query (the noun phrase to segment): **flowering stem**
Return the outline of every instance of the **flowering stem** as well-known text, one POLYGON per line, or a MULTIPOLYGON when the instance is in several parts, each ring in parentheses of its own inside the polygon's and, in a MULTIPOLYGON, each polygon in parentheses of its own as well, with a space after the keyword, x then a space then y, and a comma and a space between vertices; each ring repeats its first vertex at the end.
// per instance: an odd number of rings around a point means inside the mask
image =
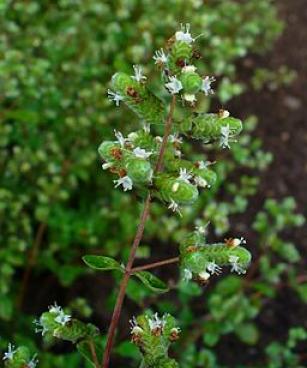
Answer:
POLYGON ((172 258, 156 262, 145 265, 132 268, 131 272, 134 273, 141 271, 158 267, 174 263, 176 263, 179 261, 179 257, 175 257, 173 258, 172 258))
MULTIPOLYGON (((151 200, 151 195, 149 192, 144 203, 144 205, 137 230, 130 252, 129 258, 126 266, 124 275, 121 281, 120 287, 113 313, 108 332, 107 341, 102 363, 102 368, 109 368, 110 356, 116 331, 120 316, 128 282, 132 272, 133 263, 135 258, 137 249, 143 236, 145 225, 149 215, 151 200)), ((173 117, 176 101, 176 96, 173 95, 168 115, 165 124, 164 134, 155 169, 155 173, 161 171, 162 169, 164 153, 167 145, 169 135, 171 131, 173 117)))

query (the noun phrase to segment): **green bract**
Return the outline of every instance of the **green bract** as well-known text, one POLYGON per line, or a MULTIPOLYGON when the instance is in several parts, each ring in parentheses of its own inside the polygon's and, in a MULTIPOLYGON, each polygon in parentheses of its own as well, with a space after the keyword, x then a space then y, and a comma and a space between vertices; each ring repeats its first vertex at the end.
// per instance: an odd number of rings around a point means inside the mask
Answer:
POLYGON ((180 77, 180 80, 182 84, 183 90, 184 93, 191 94, 195 94, 200 91, 202 84, 203 81, 201 77, 195 72, 191 71, 192 72, 186 71, 188 72, 183 72, 180 77))
POLYGON ((184 205, 193 204, 197 199, 199 194, 196 186, 195 186, 190 183, 178 178, 175 178, 165 174, 161 174, 154 178, 154 184, 158 191, 158 197, 159 195, 163 201, 169 202, 173 201, 180 205, 184 205))
POLYGON ((177 73, 181 72, 182 68, 189 63, 193 53, 193 49, 191 45, 185 42, 181 41, 175 41, 171 46, 169 55, 169 59, 168 66, 171 72, 176 75, 177 73))
POLYGON ((133 183, 137 184, 147 184, 151 181, 153 172, 150 162, 147 161, 143 159, 137 158, 129 158, 127 161, 126 165, 127 175, 132 179, 133 183))
POLYGON ((102 142, 98 149, 99 154, 103 160, 108 161, 114 161, 116 157, 115 155, 115 151, 118 150, 120 150, 120 146, 118 142, 107 141, 103 141, 105 142, 102 142))
POLYGON ((180 132, 186 135, 191 136, 194 138, 203 140, 207 141, 220 139, 223 134, 222 128, 229 128, 229 138, 234 137, 238 135, 242 130, 242 124, 241 120, 231 117, 223 117, 223 112, 220 114, 209 113, 207 114, 199 114, 196 116, 192 116, 188 118, 181 123, 179 127, 180 132))
POLYGON ((143 356, 144 368, 151 368, 172 367, 176 368, 179 367, 177 362, 175 360, 168 357, 168 350, 171 343, 179 338, 180 330, 177 326, 176 321, 171 315, 167 314, 163 315, 161 318, 156 314, 146 314, 138 316, 131 321, 132 328, 131 329, 132 341, 139 347, 143 356))
POLYGON ((165 110, 163 105, 161 101, 151 92, 148 89, 141 81, 139 82, 135 80, 130 76, 122 72, 118 72, 112 76, 112 85, 115 90, 131 110, 132 110, 144 121, 148 123, 155 123, 160 124, 164 121, 165 115, 165 110))

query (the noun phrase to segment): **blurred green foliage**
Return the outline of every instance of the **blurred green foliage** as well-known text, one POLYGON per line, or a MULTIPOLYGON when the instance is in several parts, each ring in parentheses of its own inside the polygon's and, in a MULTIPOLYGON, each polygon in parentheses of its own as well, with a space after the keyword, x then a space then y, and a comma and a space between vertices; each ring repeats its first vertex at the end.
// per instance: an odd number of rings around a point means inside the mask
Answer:
MULTIPOLYGON (((83 0, 34 1, 4 0, 0 5, 0 166, 2 174, 0 180, 0 347, 4 349, 8 341, 25 344, 33 351, 37 350, 32 324, 33 316, 18 312, 17 305, 22 293, 20 281, 28 264, 34 268, 32 274, 36 280, 46 274, 53 274, 64 288, 70 288, 76 279, 88 272, 80 260, 84 254, 94 252, 125 259, 138 219, 139 208, 134 198, 113 189, 111 180, 101 169, 96 148, 101 140, 112 136, 114 128, 125 131, 136 126, 134 116, 127 109, 124 114, 115 109, 106 98, 108 82, 115 69, 131 72, 131 64, 146 64, 145 73, 150 76, 153 72, 152 51, 162 47, 166 35, 171 34, 181 21, 193 24, 193 34, 204 34, 199 40, 204 57, 205 71, 218 76, 218 97, 225 103, 245 89, 244 82, 236 82, 236 61, 250 53, 260 53, 270 48, 282 29, 272 2, 268 0, 252 0, 241 2, 230 0, 204 2, 199 0, 121 0, 117 1, 83 0)), ((283 228, 300 225, 303 218, 293 214, 295 205, 290 198, 280 203, 269 200, 253 225, 259 237, 258 245, 260 270, 256 281, 246 286, 234 276, 229 276, 214 286, 197 311, 190 305, 202 294, 198 286, 177 285, 178 301, 174 305, 164 298, 156 304, 160 310, 175 313, 186 336, 177 351, 182 367, 221 367, 211 347, 218 344, 223 335, 233 333, 245 344, 257 344, 261 332, 254 323, 254 318, 264 307, 266 298, 275 298, 282 275, 289 274, 289 283, 306 302, 306 284, 298 282, 294 265, 301 259, 295 245, 284 241, 282 235, 283 228), (189 334, 196 321, 196 333, 189 334), (202 314, 204 321, 194 320, 202 314)), ((214 236, 222 236, 230 230, 231 215, 245 213, 249 197, 257 193, 259 185, 258 172, 265 169, 272 160, 271 154, 261 150, 261 141, 250 134, 256 127, 256 118, 252 117, 244 123, 244 132, 238 144, 215 165, 219 183, 209 192, 203 193, 198 205, 184 211, 184 217, 180 224, 176 218, 169 218, 161 205, 154 204, 144 240, 139 253, 140 258, 150 258, 149 244, 157 244, 157 252, 163 254, 163 249, 180 240, 185 229, 209 223, 214 236)), ((40 367, 80 367, 80 357, 74 353, 53 355, 42 347, 40 367)), ((128 289, 128 297, 141 306, 149 293, 132 279, 128 289)), ((87 303, 78 299, 71 301, 70 307, 86 319, 92 313, 87 303)), ((120 344, 117 351, 123 357, 137 358, 132 347, 120 344)), ((114 297, 113 293, 102 302, 107 312, 114 297)), ((268 352, 268 359, 272 361, 279 348, 273 346, 268 352)), ((38 313, 54 300, 45 300, 37 307, 38 313)), ((200 147, 194 157, 203 159, 205 154, 200 147)), ((192 153, 192 147, 185 143, 185 151, 192 153)), ((201 101, 202 109, 208 108, 206 101, 201 101)), ((209 158, 215 153, 209 151, 209 158)))

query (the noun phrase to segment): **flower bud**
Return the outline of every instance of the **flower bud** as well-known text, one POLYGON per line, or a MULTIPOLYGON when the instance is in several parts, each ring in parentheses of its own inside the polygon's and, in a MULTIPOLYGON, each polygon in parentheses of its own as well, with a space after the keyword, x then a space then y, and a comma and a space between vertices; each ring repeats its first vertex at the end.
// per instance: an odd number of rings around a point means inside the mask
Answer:
POLYGON ((196 72, 192 71, 188 72, 183 72, 180 77, 180 80, 182 84, 183 88, 183 93, 191 95, 195 94, 200 91, 202 84, 202 79, 196 72))
POLYGON ((145 184, 150 182, 152 178, 153 170, 152 170, 150 162, 146 160, 139 158, 130 158, 127 163, 126 166, 127 174, 132 180, 134 184, 145 184))
POLYGON ((198 197, 198 191, 196 187, 190 183, 186 182, 186 181, 163 174, 161 174, 156 178, 155 183, 156 188, 157 188, 162 199, 168 202, 174 201, 179 205, 186 205, 194 203, 198 197))
POLYGON ((63 326, 62 325, 58 327, 54 330, 53 336, 57 338, 75 343, 78 341, 83 339, 88 336, 90 331, 87 325, 84 323, 76 319, 72 319, 70 322, 63 326))
POLYGON ((98 149, 98 152, 102 159, 106 161, 114 161, 117 157, 116 151, 120 152, 120 147, 119 143, 110 141, 105 141, 101 143, 98 149))
MULTIPOLYGON (((216 173, 212 170, 205 168, 203 169, 194 169, 193 172, 195 179, 198 178, 204 179, 202 180, 208 184, 206 185, 210 187, 215 184, 217 177, 216 173)), ((197 183, 197 180, 194 181, 197 183)), ((200 186, 202 186, 201 184, 200 186)))
POLYGON ((172 45, 171 50, 169 56, 169 67, 172 74, 177 74, 181 72, 182 68, 188 64, 192 56, 193 52, 192 46, 189 44, 183 41, 175 41, 172 45))

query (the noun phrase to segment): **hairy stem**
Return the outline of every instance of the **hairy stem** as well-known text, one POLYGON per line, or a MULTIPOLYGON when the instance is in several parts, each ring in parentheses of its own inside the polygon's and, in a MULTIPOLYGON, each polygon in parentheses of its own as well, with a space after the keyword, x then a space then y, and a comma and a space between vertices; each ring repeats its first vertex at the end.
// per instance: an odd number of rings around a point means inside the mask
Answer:
MULTIPOLYGON (((108 331, 107 341, 102 363, 102 368, 109 368, 110 357, 115 335, 121 312, 123 303, 124 300, 129 279, 132 273, 132 269, 137 249, 142 239, 146 222, 148 219, 151 201, 151 196, 149 192, 144 203, 144 205, 139 224, 137 230, 130 252, 129 258, 125 269, 125 273, 121 281, 119 291, 108 331)), ((169 135, 171 131, 172 124, 176 101, 176 96, 174 95, 172 99, 169 112, 165 124, 165 128, 163 138, 158 157, 155 169, 155 173, 156 173, 162 170, 164 153, 167 145, 169 135)))
POLYGON ((175 257, 173 258, 172 258, 156 262, 145 265, 132 268, 131 273, 135 273, 136 272, 141 271, 158 267, 170 264, 179 262, 179 257, 175 257))

